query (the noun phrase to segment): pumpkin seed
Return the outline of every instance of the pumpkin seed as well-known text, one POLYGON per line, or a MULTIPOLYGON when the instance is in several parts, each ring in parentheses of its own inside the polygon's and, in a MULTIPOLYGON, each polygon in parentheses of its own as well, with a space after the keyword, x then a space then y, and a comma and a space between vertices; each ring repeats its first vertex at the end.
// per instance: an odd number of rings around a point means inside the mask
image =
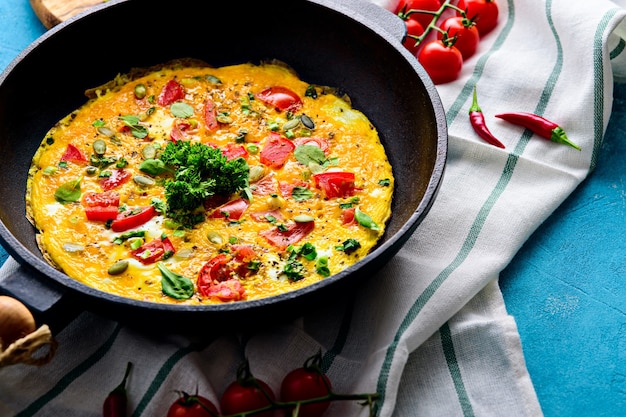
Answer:
POLYGON ((71 243, 64 243, 62 247, 64 251, 68 252, 69 253, 75 253, 84 251, 84 246, 79 244, 71 243))
POLYGON ((298 223, 305 223, 314 221, 314 219, 313 217, 309 215, 301 214, 302 215, 297 215, 294 217, 294 221, 298 223))
POLYGON ((140 186, 150 186, 155 184, 155 180, 151 178, 141 175, 136 175, 132 178, 136 184, 140 186))
POLYGON ((107 146, 105 141, 101 139, 97 139, 99 140, 94 141, 93 146, 92 144, 93 149, 96 154, 101 156, 105 154, 106 152, 107 146))
POLYGON ((111 137, 115 135, 115 132, 109 128, 105 126, 100 126, 102 127, 98 127, 97 130, 99 133, 104 135, 108 137, 111 137))
POLYGON ((260 179, 264 177, 265 173, 265 168, 262 166, 258 165, 254 165, 249 168, 249 182, 252 183, 259 181, 260 179))
POLYGON ((107 271, 109 275, 118 275, 126 271, 129 265, 129 261, 127 260, 119 260, 109 267, 108 271, 107 271))
POLYGON ((210 231, 207 235, 209 241, 212 243, 219 245, 223 244, 224 241, 221 235, 218 233, 214 231, 210 231))
POLYGON ((303 125, 309 129, 311 129, 311 130, 315 129, 315 124, 313 120, 308 116, 306 114, 302 114, 300 117, 300 121, 301 120, 303 125))
POLYGON ((87 174, 88 175, 92 176, 96 174, 98 172, 98 168, 94 166, 90 165, 88 166, 87 166, 85 170, 87 174))
POLYGON ((221 114, 217 115, 216 119, 219 123, 228 124, 232 123, 233 121, 233 119, 229 116, 225 114, 221 114))
POLYGON ((142 156, 145 160, 154 159, 155 159, 156 155, 156 148, 152 145, 146 145, 142 150, 142 156))
POLYGON ((282 127, 283 131, 288 131, 294 129, 299 126, 300 122, 300 118, 298 117, 294 117, 294 118, 286 122, 282 127))

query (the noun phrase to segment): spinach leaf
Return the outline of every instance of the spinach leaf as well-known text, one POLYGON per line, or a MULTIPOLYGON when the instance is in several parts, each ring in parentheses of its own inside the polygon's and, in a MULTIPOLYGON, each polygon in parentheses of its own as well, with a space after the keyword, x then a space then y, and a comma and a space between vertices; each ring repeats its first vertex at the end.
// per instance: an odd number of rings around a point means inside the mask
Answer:
POLYGON ((81 196, 81 183, 82 177, 69 181, 59 186, 55 192, 54 196, 57 201, 63 204, 78 201, 81 196))
POLYGON ((192 297, 194 293, 194 286, 192 281, 188 278, 171 271, 161 263, 158 263, 157 266, 161 273, 162 277, 161 283, 163 293, 166 295, 176 299, 188 299, 192 297))

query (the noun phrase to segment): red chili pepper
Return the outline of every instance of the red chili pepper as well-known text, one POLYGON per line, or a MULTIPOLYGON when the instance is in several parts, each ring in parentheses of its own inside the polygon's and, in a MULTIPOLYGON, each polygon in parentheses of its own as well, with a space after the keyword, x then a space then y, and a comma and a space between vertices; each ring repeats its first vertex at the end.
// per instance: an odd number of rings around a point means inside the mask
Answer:
POLYGON ((581 149, 578 145, 574 144, 567 136, 564 130, 557 124, 541 116, 532 113, 522 112, 515 112, 511 113, 505 113, 494 115, 508 122, 522 126, 530 130, 536 134, 544 138, 549 139, 555 142, 568 145, 580 151, 581 149))
POLYGON ((473 101, 471 106, 469 110, 469 116, 471 124, 476 133, 483 139, 488 143, 493 145, 504 149, 505 145, 500 142, 490 131, 487 126, 484 118, 484 114, 478 104, 477 99, 476 89, 474 86, 473 97, 473 101))
POLYGON ((123 380, 113 391, 111 391, 105 400, 103 406, 103 417, 124 417, 128 414, 126 413, 127 403, 127 394, 125 385, 133 363, 128 362, 123 380))

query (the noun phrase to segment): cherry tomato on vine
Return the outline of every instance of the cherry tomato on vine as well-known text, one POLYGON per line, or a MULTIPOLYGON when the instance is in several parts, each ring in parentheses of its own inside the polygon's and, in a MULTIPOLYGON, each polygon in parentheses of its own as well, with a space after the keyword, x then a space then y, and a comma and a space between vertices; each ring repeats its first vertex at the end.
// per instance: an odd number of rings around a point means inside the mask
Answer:
POLYGON ((496 0, 459 0, 458 5, 460 9, 465 10, 468 18, 474 20, 480 35, 483 36, 496 27, 498 21, 499 11, 496 0))
POLYGON ((418 54, 418 60, 424 68, 432 80, 434 84, 441 84, 453 81, 458 78, 462 68, 463 60, 461 53, 455 46, 451 45, 449 40, 445 38, 441 40, 434 40, 425 44, 418 54))
MULTIPOLYGON (((478 30, 475 23, 471 19, 458 16, 453 16, 444 20, 439 27, 448 33, 449 38, 457 37, 454 45, 461 53, 464 60, 466 60, 473 55, 474 55, 478 47, 480 38, 478 30)), ((438 38, 442 39, 443 34, 438 31, 438 38)))
MULTIPOLYGON (((330 381, 326 375, 314 369, 303 367, 294 370, 287 374, 282 381, 280 395, 281 400, 285 402, 289 402, 306 400, 323 397, 329 394, 330 381)), ((314 403, 302 405, 299 410, 298 417, 318 417, 322 415, 330 405, 329 401, 314 403)))
POLYGON ((406 16, 407 12, 411 10, 420 10, 436 12, 441 6, 441 2, 438 0, 400 0, 396 8, 395 13, 401 16, 405 16, 411 19, 417 20, 423 28, 426 28, 431 22, 434 16, 429 13, 411 13, 406 16))
POLYGON ((424 33, 424 29, 422 25, 415 19, 410 18, 404 21, 407 27, 407 35, 405 40, 403 44, 407 50, 409 50, 415 56, 419 50, 419 45, 416 45, 416 39, 411 36, 418 37, 424 33))
POLYGON ((217 408, 211 401, 204 397, 197 395, 190 395, 184 392, 181 392, 181 396, 174 402, 173 402, 168 410, 166 417, 211 417, 219 414, 217 408), (211 414, 212 411, 215 414, 211 414))
MULTIPOLYGON (((268 406, 275 401, 275 395, 267 383, 254 377, 250 371, 249 364, 247 360, 237 370, 237 379, 229 385, 224 392, 220 400, 220 407, 223 415, 228 415, 239 414, 263 408, 268 406)), ((262 417, 274 417, 274 409, 263 413, 255 414, 255 416, 262 417)))

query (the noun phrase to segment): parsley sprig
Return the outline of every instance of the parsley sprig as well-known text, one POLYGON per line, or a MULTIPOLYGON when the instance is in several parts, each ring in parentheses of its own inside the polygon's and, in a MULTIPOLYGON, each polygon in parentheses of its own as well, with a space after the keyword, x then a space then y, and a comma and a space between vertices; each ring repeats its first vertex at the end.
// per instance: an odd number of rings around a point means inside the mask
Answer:
POLYGON ((203 215, 195 213, 202 205, 205 199, 214 195, 222 195, 227 196, 248 189, 249 167, 245 159, 239 158, 228 160, 221 150, 198 142, 179 141, 168 143, 159 158, 169 170, 174 173, 174 178, 165 181, 165 194, 168 206, 167 215, 184 225, 191 226, 203 220, 203 215))

